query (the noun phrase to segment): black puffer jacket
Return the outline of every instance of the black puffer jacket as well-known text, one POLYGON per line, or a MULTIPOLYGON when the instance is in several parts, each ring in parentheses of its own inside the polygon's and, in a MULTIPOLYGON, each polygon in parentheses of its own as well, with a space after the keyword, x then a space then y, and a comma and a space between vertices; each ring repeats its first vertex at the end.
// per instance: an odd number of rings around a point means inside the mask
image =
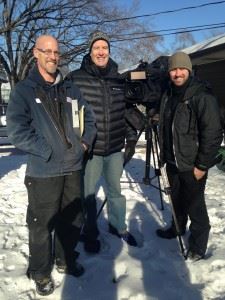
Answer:
POLYGON ((88 53, 83 59, 80 69, 72 72, 68 75, 68 78, 75 82, 80 89, 85 99, 92 107, 96 116, 97 136, 96 140, 94 144, 93 153, 96 155, 105 156, 120 151, 124 146, 125 138, 128 140, 136 140, 136 131, 125 122, 125 112, 126 104, 124 98, 124 81, 118 73, 118 68, 116 63, 110 58, 107 67, 101 72, 99 68, 94 64, 92 62, 88 53))
MULTIPOLYGON (((222 131, 220 115, 218 105, 216 99, 205 85, 193 77, 190 81, 183 98, 177 105, 174 115, 172 127, 173 145, 175 161, 177 166, 180 171, 187 171, 193 169, 194 166, 202 170, 206 170, 215 164, 215 158, 222 140, 222 131)), ((164 141, 163 139, 164 123, 164 110, 169 97, 172 97, 170 88, 162 97, 160 109, 160 150, 161 162, 165 163, 163 152, 164 141)))

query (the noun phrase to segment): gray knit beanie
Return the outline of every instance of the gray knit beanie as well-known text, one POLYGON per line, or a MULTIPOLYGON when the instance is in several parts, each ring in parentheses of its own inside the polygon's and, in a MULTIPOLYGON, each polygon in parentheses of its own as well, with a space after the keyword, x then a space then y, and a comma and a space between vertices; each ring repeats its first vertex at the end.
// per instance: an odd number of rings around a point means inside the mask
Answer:
POLYGON ((188 70, 189 70, 190 74, 192 71, 192 64, 189 55, 185 53, 180 51, 181 52, 176 52, 176 53, 169 57, 168 64, 168 71, 170 71, 177 68, 184 68, 188 70))
POLYGON ((98 40, 103 40, 107 42, 108 44, 109 50, 110 52, 110 41, 108 35, 103 32, 99 31, 97 31, 93 32, 90 36, 88 45, 89 47, 89 52, 91 52, 92 47, 94 43, 98 40))

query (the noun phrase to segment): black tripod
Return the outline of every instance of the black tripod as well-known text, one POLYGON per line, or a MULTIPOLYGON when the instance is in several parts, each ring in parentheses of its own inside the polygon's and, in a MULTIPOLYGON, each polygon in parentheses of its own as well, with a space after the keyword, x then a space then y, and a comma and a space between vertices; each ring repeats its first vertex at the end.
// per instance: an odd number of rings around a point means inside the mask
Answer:
POLYGON ((171 188, 168 179, 166 171, 165 166, 161 166, 160 168, 164 189, 165 194, 167 195, 171 206, 171 209, 175 226, 177 234, 178 240, 180 246, 181 252, 185 259, 186 259, 185 252, 181 236, 181 232, 180 228, 176 215, 174 207, 171 196, 171 188))
POLYGON ((163 210, 164 209, 162 193, 162 192, 160 180, 161 171, 160 173, 159 154, 159 147, 158 126, 158 121, 154 120, 153 118, 154 114, 154 110, 149 109, 151 108, 146 107, 146 120, 144 128, 140 131, 139 135, 141 135, 144 129, 145 129, 146 150, 145 169, 145 175, 143 179, 143 183, 147 185, 150 185, 155 188, 159 190, 160 199, 161 205, 161 210, 163 210), (151 163, 151 153, 153 158, 154 176, 150 177, 151 163), (152 184, 152 180, 154 179, 157 178, 158 186, 152 184))

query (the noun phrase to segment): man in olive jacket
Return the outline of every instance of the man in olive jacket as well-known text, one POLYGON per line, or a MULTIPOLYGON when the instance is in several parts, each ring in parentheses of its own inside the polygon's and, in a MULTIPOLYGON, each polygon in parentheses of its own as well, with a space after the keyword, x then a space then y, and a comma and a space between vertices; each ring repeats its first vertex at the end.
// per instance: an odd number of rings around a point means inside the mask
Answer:
POLYGON ((103 32, 98 31, 91 34, 89 45, 89 53, 83 59, 80 69, 74 71, 69 74, 69 78, 76 83, 85 98, 92 107, 95 113, 96 118, 97 134, 93 149, 93 154, 87 162, 85 170, 85 201, 86 221, 84 229, 84 247, 87 252, 97 253, 100 249, 100 242, 97 238, 99 233, 97 226, 96 215, 96 204, 95 193, 96 185, 101 175, 104 177, 106 184, 107 206, 109 223, 109 231, 133 246, 137 245, 135 239, 127 230, 127 226, 125 221, 126 213, 126 199, 121 193, 120 180, 123 170, 124 157, 121 151, 126 140, 125 160, 127 161, 132 156, 137 138, 136 131, 126 123, 125 116, 125 111, 126 105, 124 95, 124 81, 120 77, 118 73, 118 66, 110 57, 110 46, 109 37, 103 32))
MULTIPOLYGON (((204 258, 207 247, 210 225, 204 195, 208 169, 212 167, 216 161, 215 159, 222 140, 222 132, 220 116, 218 104, 208 87, 191 75, 192 69, 192 64, 188 55, 183 52, 177 52, 169 58, 169 73, 171 84, 161 100, 160 113, 159 133, 160 141, 160 152, 162 164, 166 163, 166 168, 171 188, 171 196, 175 212, 181 235, 185 234, 187 221, 188 216, 190 219, 190 225, 189 248, 187 254, 187 258, 195 261, 204 258)), ((178 234, 174 219, 171 226, 167 229, 157 229, 157 236, 168 239, 175 238, 178 234)))
POLYGON ((29 233, 29 263, 27 275, 35 281, 37 293, 44 296, 52 293, 55 286, 50 275, 55 261, 58 272, 80 277, 84 271, 83 267, 76 261, 77 254, 74 249, 79 239, 80 230, 83 223, 82 208, 82 165, 84 153, 90 150, 96 134, 95 120, 93 112, 89 105, 82 98, 79 90, 70 81, 64 81, 58 69, 59 55, 58 43, 52 36, 44 35, 37 39, 33 52, 36 59, 36 64, 26 79, 18 83, 12 91, 7 111, 7 117, 8 137, 14 145, 28 154, 25 182, 28 193, 27 221, 29 233), (81 107, 84 112, 84 129, 81 136, 78 116, 78 112, 81 107), (54 244, 52 238, 52 232, 54 232, 54 244))

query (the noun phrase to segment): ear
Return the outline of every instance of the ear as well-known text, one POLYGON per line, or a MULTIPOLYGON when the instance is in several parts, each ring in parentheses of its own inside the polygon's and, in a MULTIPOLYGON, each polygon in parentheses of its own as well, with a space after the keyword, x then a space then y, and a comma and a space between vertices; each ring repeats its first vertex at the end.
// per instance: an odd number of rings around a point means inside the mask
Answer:
POLYGON ((38 58, 38 51, 34 46, 33 50, 33 54, 35 58, 38 58))

